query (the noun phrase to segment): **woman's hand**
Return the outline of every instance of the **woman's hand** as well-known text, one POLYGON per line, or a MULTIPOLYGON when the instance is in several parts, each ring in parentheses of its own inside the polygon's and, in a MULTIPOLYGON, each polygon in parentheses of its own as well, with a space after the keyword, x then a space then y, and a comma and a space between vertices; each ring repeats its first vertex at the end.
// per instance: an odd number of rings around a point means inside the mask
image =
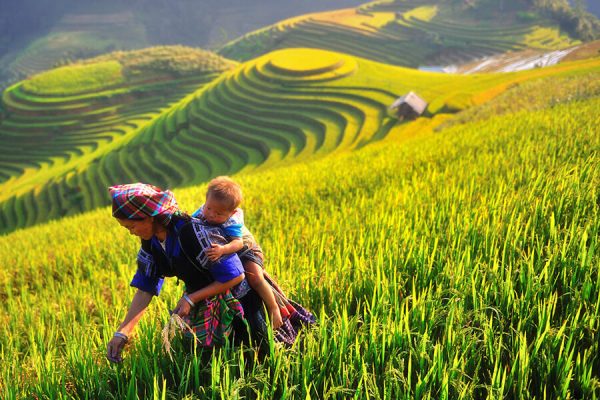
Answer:
POLYGON ((118 336, 113 336, 109 342, 107 348, 107 357, 109 361, 116 363, 121 363, 123 360, 121 353, 127 341, 125 338, 118 336))
POLYGON ((173 311, 173 313, 178 315, 183 318, 184 317, 185 317, 189 314, 191 310, 191 306, 188 301, 184 298, 182 297, 173 311))
POLYGON ((121 353, 128 339, 126 335, 132 333, 135 327, 151 300, 153 296, 152 294, 138 289, 134 296, 123 323, 119 326, 118 330, 108 344, 107 349, 107 358, 112 362, 122 362, 121 353))

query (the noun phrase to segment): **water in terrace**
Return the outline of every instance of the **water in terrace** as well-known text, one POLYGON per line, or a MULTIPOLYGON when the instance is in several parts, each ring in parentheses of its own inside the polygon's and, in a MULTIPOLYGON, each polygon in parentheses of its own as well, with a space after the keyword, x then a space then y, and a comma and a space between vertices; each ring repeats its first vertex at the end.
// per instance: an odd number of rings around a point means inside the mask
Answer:
POLYGON ((573 47, 568 49, 558 50, 544 53, 529 51, 510 54, 511 53, 490 56, 481 58, 464 64, 454 65, 439 65, 419 66, 418 70, 429 72, 470 74, 484 72, 512 72, 550 66, 557 64, 565 57, 578 47, 573 47))
POLYGON ((454 66, 449 66, 435 65, 433 66, 420 66, 419 65, 418 70, 428 72, 451 73, 457 72, 456 71, 456 67, 454 66))

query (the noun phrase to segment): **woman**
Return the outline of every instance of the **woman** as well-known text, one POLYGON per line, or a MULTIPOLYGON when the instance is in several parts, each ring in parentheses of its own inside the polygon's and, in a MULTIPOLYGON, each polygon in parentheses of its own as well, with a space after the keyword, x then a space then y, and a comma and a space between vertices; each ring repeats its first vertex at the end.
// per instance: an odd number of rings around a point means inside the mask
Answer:
MULTIPOLYGON (((222 257, 216 262, 209 261, 205 250, 210 248, 212 243, 225 244, 226 240, 219 228, 208 227, 180 212, 172 192, 148 184, 137 183, 110 187, 113 215, 122 226, 141 239, 141 246, 137 259, 138 267, 130 285, 137 289, 125 318, 108 344, 107 357, 112 362, 122 362, 121 352, 130 335, 153 297, 159 295, 164 277, 175 276, 185 283, 185 292, 173 310, 189 324, 199 346, 211 346, 222 343, 234 330, 236 336, 247 339, 248 326, 251 335, 256 339, 266 337, 266 324, 262 302, 244 279, 244 270, 237 254, 222 257)), ((284 323, 275 335, 276 340, 289 344, 293 342, 301 324, 315 322, 311 313, 298 313, 284 323)))

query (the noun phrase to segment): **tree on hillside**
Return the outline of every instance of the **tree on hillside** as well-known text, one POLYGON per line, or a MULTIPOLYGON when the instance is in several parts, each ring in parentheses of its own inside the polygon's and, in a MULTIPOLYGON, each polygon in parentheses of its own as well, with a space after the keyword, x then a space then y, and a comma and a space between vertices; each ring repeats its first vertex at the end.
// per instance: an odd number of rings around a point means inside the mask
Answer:
POLYGON ((584 41, 588 41, 595 40, 600 38, 600 20, 592 14, 586 11, 585 3, 581 0, 575 0, 575 7, 572 8, 567 0, 528 0, 533 7, 541 12, 557 21, 561 28, 584 41))

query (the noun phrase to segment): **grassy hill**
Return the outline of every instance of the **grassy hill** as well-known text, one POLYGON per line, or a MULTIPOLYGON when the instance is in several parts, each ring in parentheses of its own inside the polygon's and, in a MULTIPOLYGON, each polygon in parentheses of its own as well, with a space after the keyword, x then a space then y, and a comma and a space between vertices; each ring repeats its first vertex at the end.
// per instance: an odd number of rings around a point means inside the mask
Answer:
MULTIPOLYGON (((382 64, 337 53, 307 49, 289 49, 268 54, 217 75, 232 64, 214 58, 218 66, 200 66, 209 72, 171 80, 147 82, 144 59, 133 54, 130 58, 141 70, 131 67, 128 75, 131 81, 142 80, 142 86, 119 88, 124 77, 119 63, 111 56, 68 69, 71 73, 68 83, 63 81, 63 69, 55 70, 12 87, 3 96, 9 116, 0 123, 0 134, 10 140, 2 141, 0 172, 4 174, 0 187, 0 219, 4 232, 108 204, 104 191, 107 186, 125 181, 147 181, 170 187, 180 187, 203 182, 214 176, 296 161, 331 153, 356 149, 385 137, 400 129, 419 130, 423 125, 440 123, 446 115, 489 100, 513 83, 547 75, 558 75, 598 69, 599 59, 521 74, 454 76, 422 72, 382 64), (395 98, 414 89, 430 103, 424 118, 406 126, 389 117, 386 111, 395 98), (164 98, 163 88, 175 90, 172 98, 164 98), (91 90, 105 83, 106 91, 87 93, 91 90), (201 88, 184 97, 194 87, 201 88), (180 90, 173 82, 184 84, 180 90), (103 77, 88 80, 91 75, 103 77)), ((150 63, 159 69, 170 63, 171 57, 159 62, 150 57, 150 63)))
MULTIPOLYGON (((223 349, 205 357, 186 354, 181 343, 173 361, 161 349, 160 331, 183 288, 170 281, 146 314, 126 355, 125 366, 110 366, 104 357, 106 344, 123 315, 133 292, 127 285, 134 271, 138 241, 114 222, 107 208, 0 236, 0 396, 4 398, 250 398, 281 399, 328 398, 445 399, 498 398, 598 398, 600 281, 599 230, 600 145, 598 108, 600 73, 597 63, 576 63, 550 69, 512 75, 484 93, 503 92, 493 100, 446 120, 445 127, 412 130, 408 124, 366 147, 276 169, 236 174, 245 191, 247 223, 263 244, 268 261, 266 268, 277 276, 284 289, 316 313, 320 322, 290 351, 274 346, 269 357, 261 361, 242 349, 223 349), (535 73, 548 75, 540 80, 525 80, 535 73)), ((206 186, 175 190, 182 208, 192 211, 200 202, 206 186)), ((232 77, 226 76, 205 91, 217 90, 232 77)), ((287 83, 312 75, 286 74, 287 83)), ((277 61, 271 66, 283 71, 290 67, 277 61)), ((333 86, 322 82, 318 86, 327 93, 333 86)), ((238 77, 248 66, 241 66, 231 74, 238 77)), ((467 77, 456 88, 470 86, 467 77)), ((356 59, 359 70, 369 63, 356 59)), ((208 95, 198 93, 189 104, 208 95)))
POLYGON ((241 61, 250 59, 275 49, 294 47, 311 47, 341 52, 386 63, 414 67, 422 65, 444 65, 460 63, 488 55, 526 49, 556 49, 579 43, 577 40, 562 32, 557 23, 534 12, 533 7, 526 2, 516 1, 500 2, 503 6, 499 8, 497 2, 479 2, 477 7, 470 8, 459 2, 445 2, 434 0, 388 0, 372 2, 356 8, 310 14, 286 20, 242 37, 226 45, 219 51, 223 56, 241 61))
POLYGON ((37 213, 46 215, 42 219, 53 218, 90 208, 89 198, 83 197, 87 182, 73 179, 77 174, 94 168, 94 161, 107 155, 131 139, 140 128, 150 123, 171 105, 211 80, 236 64, 211 53, 182 47, 160 47, 127 53, 119 52, 46 72, 14 85, 3 92, 1 107, 0 132, 0 186, 4 191, 0 198, 3 209, 0 219, 2 230, 33 223, 37 213), (66 184, 60 187, 52 184, 58 179, 66 184), (46 210, 39 209, 43 204, 48 206, 46 210), (20 200, 15 202, 15 196, 20 196, 20 200))

